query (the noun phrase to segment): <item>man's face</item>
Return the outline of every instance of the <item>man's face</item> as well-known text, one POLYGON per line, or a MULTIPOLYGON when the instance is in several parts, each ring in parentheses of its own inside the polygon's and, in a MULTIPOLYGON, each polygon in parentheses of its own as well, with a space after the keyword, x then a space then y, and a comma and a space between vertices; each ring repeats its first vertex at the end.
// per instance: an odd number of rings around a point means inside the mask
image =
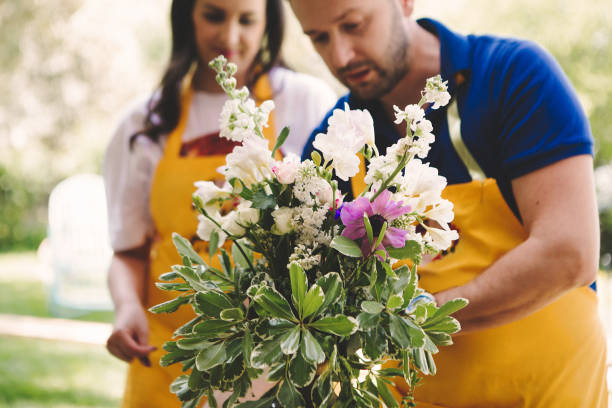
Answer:
POLYGON ((409 69, 406 57, 409 45, 407 35, 404 30, 402 9, 392 0, 291 0, 294 11, 304 31, 310 38, 314 46, 334 75, 358 97, 365 100, 380 98, 393 89, 399 80, 403 78, 409 69))

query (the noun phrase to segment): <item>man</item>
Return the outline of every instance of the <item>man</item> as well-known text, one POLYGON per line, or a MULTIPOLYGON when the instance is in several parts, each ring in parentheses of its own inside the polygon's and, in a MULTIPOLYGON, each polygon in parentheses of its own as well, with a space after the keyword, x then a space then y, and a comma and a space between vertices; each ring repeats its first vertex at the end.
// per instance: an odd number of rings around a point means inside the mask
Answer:
MULTIPOLYGON (((452 347, 443 348, 436 358, 438 375, 426 378, 415 391, 419 407, 607 407, 605 372, 605 339, 598 315, 595 291, 587 286, 595 280, 598 266, 599 234, 592 173, 592 139, 588 123, 568 80, 551 56, 530 42, 484 36, 460 36, 434 20, 412 20, 412 0, 289 0, 302 27, 334 75, 351 90, 336 105, 342 109, 346 101, 354 109, 368 109, 374 118, 378 148, 382 152, 406 133, 404 129, 393 124, 393 106, 418 103, 427 78, 440 74, 448 84, 452 99, 447 108, 426 110, 437 138, 426 160, 449 180, 445 195, 455 204, 455 224, 460 236, 453 250, 420 268, 421 286, 434 294, 439 305, 455 297, 466 297, 471 304, 455 315, 463 326, 452 347)), ((328 115, 311 137, 326 131, 328 115)), ((304 151, 304 157, 310 157, 311 143, 304 151)), ((403 383, 397 382, 397 391, 403 391, 403 383)))

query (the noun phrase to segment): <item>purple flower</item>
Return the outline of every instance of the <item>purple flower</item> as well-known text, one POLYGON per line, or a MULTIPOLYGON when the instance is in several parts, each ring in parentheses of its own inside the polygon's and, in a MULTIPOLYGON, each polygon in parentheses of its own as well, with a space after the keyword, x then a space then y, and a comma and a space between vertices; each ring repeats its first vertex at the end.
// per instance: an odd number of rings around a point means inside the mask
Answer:
POLYGON ((361 196, 352 202, 344 203, 340 217, 345 227, 341 235, 353 240, 361 239, 361 245, 362 253, 367 256, 376 250, 391 246, 397 248, 404 247, 407 231, 389 226, 393 220, 411 211, 410 206, 402 206, 402 202, 391 201, 391 191, 385 190, 372 202, 367 198, 361 196), (363 217, 366 213, 372 227, 374 243, 370 244, 368 240, 364 221, 363 217), (377 249, 372 247, 377 240, 385 220, 388 226, 381 244, 377 249))

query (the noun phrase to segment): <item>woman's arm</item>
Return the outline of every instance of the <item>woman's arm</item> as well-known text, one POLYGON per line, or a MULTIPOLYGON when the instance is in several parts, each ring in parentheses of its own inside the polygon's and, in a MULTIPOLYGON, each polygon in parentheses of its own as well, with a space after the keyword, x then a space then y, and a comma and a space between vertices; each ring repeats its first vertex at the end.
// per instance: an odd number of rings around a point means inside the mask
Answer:
POLYGON ((148 259, 149 245, 143 247, 127 251, 115 252, 111 261, 108 280, 110 292, 115 308, 115 321, 113 331, 107 342, 107 348, 111 354, 129 363, 136 356, 144 365, 151 366, 148 356, 155 348, 148 343, 149 329, 144 308, 146 279, 148 267, 148 259))

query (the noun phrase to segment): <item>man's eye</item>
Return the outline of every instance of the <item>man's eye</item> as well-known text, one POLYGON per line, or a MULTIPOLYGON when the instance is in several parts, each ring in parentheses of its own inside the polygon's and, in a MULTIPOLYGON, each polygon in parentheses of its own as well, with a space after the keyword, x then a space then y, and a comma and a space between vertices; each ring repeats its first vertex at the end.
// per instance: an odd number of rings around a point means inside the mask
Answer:
POLYGON ((345 23, 343 26, 345 31, 350 32, 359 29, 360 25, 359 23, 345 23))
POLYGON ((330 37, 326 34, 320 34, 311 38, 311 41, 315 44, 323 44, 327 42, 329 38, 330 37))

